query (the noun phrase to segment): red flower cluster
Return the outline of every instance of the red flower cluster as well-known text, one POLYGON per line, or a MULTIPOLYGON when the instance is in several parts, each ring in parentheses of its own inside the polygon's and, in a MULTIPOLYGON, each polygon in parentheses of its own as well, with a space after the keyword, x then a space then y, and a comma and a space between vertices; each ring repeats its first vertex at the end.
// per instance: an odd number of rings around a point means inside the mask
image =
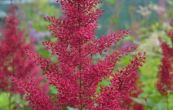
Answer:
POLYGON ((26 99, 27 100, 31 101, 30 102, 29 106, 34 108, 36 110, 54 110, 53 107, 51 100, 51 99, 48 95, 48 84, 47 86, 43 78, 44 77, 38 76, 32 76, 26 81, 25 81, 21 79, 20 80, 18 79, 14 79, 14 82, 16 82, 17 89, 21 91, 23 93, 25 93, 26 99))
POLYGON ((13 82, 13 79, 27 81, 29 77, 38 75, 40 71, 39 67, 32 62, 28 57, 27 59, 27 54, 25 54, 26 49, 30 48, 33 52, 34 50, 33 45, 30 43, 26 43, 26 41, 23 35, 23 32, 18 29, 18 19, 17 19, 15 14, 16 6, 11 5, 9 9, 9 13, 5 20, 5 25, 2 31, 2 37, 0 43, 0 86, 0 90, 11 92, 16 92, 17 88, 15 82, 13 82))
MULTIPOLYGON (((159 91, 162 95, 168 95, 169 90, 170 92, 172 91, 173 93, 173 73, 172 75, 173 69, 172 65, 173 63, 173 48, 169 47, 168 43, 167 45, 166 42, 160 41, 161 42, 162 54, 163 54, 161 62, 162 62, 161 65, 160 71, 159 74, 159 79, 157 83, 157 87, 159 91)), ((173 34, 172 32, 168 32, 168 35, 171 39, 173 42, 173 34)))
POLYGON ((125 110, 129 109, 129 107, 135 104, 131 105, 132 100, 129 97, 134 96, 136 89, 136 82, 138 78, 138 69, 142 64, 144 62, 145 58, 144 54, 140 53, 136 55, 129 65, 117 72, 113 73, 114 67, 118 60, 130 52, 133 52, 136 47, 135 46, 129 47, 124 47, 114 51, 110 55, 106 55, 105 58, 101 59, 96 63, 93 62, 93 56, 97 54, 108 53, 110 48, 117 42, 129 33, 125 30, 120 31, 104 36, 99 39, 95 39, 95 34, 97 26, 97 21, 102 12, 98 7, 100 0, 60 0, 61 6, 63 12, 63 16, 59 18, 51 17, 44 17, 51 23, 48 28, 57 38, 56 42, 47 41, 43 43, 52 53, 52 54, 57 56, 58 62, 52 62, 48 59, 44 59, 37 55, 31 52, 27 53, 39 64, 40 64, 43 71, 48 80, 49 84, 53 85, 58 89, 57 98, 52 104, 52 108, 47 102, 50 98, 49 96, 45 97, 34 95, 35 91, 36 90, 30 91, 31 103, 35 110, 54 110, 52 109, 60 110, 63 108, 68 106, 76 108, 79 110, 125 110), (107 78, 110 79, 111 83, 108 87, 100 87, 102 88, 100 92, 96 92, 99 84, 102 80, 107 78), (47 100, 44 102, 39 100, 47 100))
MULTIPOLYGON (((141 67, 142 62, 144 62, 144 60, 143 56, 139 53, 131 62, 128 66, 124 68, 117 73, 112 76, 113 77, 111 81, 111 85, 103 89, 102 93, 98 98, 98 104, 95 110, 111 110, 109 109, 118 110, 130 110, 130 108, 134 110, 135 110, 136 106, 140 106, 140 104, 135 104, 133 105, 134 102, 129 98, 132 97, 138 97, 139 91, 137 87, 136 82, 138 79, 138 74, 136 70, 137 70, 140 65, 141 67)), ((143 110, 143 106, 142 108, 139 110, 143 110)))

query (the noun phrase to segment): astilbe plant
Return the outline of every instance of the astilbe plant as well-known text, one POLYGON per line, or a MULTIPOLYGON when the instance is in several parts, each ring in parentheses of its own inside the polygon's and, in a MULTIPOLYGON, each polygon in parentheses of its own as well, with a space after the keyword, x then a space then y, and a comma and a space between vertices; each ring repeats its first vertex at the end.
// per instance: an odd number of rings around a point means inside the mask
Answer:
MULTIPOLYGON (((173 92, 173 73, 172 75, 173 69, 172 65, 173 63, 173 48, 169 46, 166 42, 162 41, 160 41, 161 43, 162 55, 164 56, 162 56, 160 69, 158 77, 159 78, 157 82, 157 87, 158 91, 162 94, 160 95, 166 96, 170 93, 173 92)), ((169 36, 173 44, 173 32, 169 31, 171 32, 168 32, 168 36, 169 36)))
POLYGON ((34 52, 35 50, 31 42, 27 43, 23 32, 19 29, 18 24, 19 26, 19 22, 16 16, 16 6, 14 5, 10 5, 8 16, 5 19, 5 24, 3 28, 1 29, 2 35, 2 37, 0 41, 0 83, 0 90, 3 91, 13 93, 11 94, 18 92, 16 93, 21 93, 18 88, 16 84, 18 83, 15 83, 19 80, 27 81, 30 78, 34 76, 39 78, 40 68, 30 60, 25 52, 28 48, 32 51, 34 52))
MULTIPOLYGON (((51 97, 49 96, 41 95, 37 92, 35 85, 29 85, 32 86, 29 90, 25 90, 30 98, 30 103, 32 107, 36 110, 60 110, 66 107, 71 107, 75 108, 79 110, 129 110, 133 108, 137 110, 141 110, 144 108, 139 105, 134 103, 130 98, 134 96, 138 96, 138 89, 136 83, 139 77, 138 72, 139 67, 141 66, 145 59, 145 55, 143 53, 139 53, 135 55, 133 60, 127 66, 123 68, 118 70, 117 72, 113 72, 115 64, 119 61, 119 59, 130 52, 133 52, 137 46, 125 47, 127 48, 122 47, 108 54, 102 59, 97 62, 93 62, 93 56, 97 54, 101 54, 109 51, 109 49, 121 39, 129 33, 127 30, 123 30, 109 34, 98 39, 95 38, 95 34, 97 26, 97 22, 102 12, 98 7, 100 0, 60 0, 59 2, 61 6, 63 14, 61 18, 49 17, 44 18, 51 23, 48 27, 52 34, 58 38, 56 42, 47 41, 43 42, 47 49, 51 51, 52 55, 56 55, 58 60, 57 62, 53 62, 49 59, 45 59, 34 53, 28 51, 29 56, 37 63, 40 64, 43 71, 50 85, 54 85, 57 89, 58 92, 55 100, 50 101, 51 97), (111 83, 110 85, 105 87, 101 87, 100 91, 96 91, 100 82, 105 79, 109 79, 111 83)), ((26 87, 28 84, 22 86, 26 87)))

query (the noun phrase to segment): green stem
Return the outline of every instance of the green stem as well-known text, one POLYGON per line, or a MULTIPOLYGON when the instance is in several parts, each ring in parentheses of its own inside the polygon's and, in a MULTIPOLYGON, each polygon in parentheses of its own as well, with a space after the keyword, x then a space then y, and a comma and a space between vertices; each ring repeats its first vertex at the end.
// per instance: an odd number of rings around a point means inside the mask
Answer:
POLYGON ((12 100, 12 96, 10 92, 8 97, 9 99, 9 106, 8 104, 9 110, 12 110, 12 102, 11 98, 12 100))
POLYGON ((167 110, 169 110, 169 92, 167 92, 166 99, 166 106, 167 110))

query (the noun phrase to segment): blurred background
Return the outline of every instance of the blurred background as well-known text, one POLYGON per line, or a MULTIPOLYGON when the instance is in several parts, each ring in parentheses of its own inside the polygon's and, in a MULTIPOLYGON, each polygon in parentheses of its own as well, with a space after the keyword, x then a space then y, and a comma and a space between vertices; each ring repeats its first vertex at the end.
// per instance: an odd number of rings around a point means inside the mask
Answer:
MULTIPOLYGON (((166 42, 171 46, 171 39, 167 36, 166 32, 172 30, 173 24, 173 0, 103 0, 103 3, 99 6, 104 10, 104 14, 101 17, 99 21, 97 33, 96 37, 98 38, 103 35, 121 29, 130 29, 130 35, 123 40, 122 43, 127 44, 134 43, 138 45, 137 51, 145 51, 147 56, 146 62, 140 70, 141 78, 141 83, 143 92, 139 98, 133 100, 144 105, 146 110, 166 110, 165 98, 160 95, 155 86, 156 86, 157 74, 158 74, 160 62, 162 55, 160 47, 159 38, 166 42)), ((0 29, 4 24, 4 19, 7 14, 8 7, 11 3, 17 5, 17 12, 20 22, 20 28, 25 31, 25 36, 32 38, 39 53, 46 57, 49 57, 49 53, 42 47, 41 42, 47 39, 55 39, 51 35, 47 28, 48 22, 44 21, 43 16, 54 16, 58 17, 62 15, 61 14, 60 5, 53 0, 0 0, 0 29)), ((8 110, 8 93, 2 92, 0 95, 0 110, 8 110)), ((27 102, 20 99, 20 96, 13 96, 12 99, 15 104, 19 104, 20 106, 24 106, 27 102)), ((169 105, 171 109, 169 110, 173 110, 173 95, 170 95, 169 100, 169 105)), ((122 65, 126 64, 131 57, 127 57, 122 60, 122 65)), ((109 83, 106 81, 102 83, 105 84, 109 83)), ((23 110, 27 110, 27 108, 23 108, 23 110)))

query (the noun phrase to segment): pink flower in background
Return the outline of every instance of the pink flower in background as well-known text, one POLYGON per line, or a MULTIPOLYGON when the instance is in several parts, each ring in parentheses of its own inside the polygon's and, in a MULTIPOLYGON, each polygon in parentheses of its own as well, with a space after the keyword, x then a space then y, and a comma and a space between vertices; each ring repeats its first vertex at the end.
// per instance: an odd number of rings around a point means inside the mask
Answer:
MULTIPOLYGON (((173 55, 173 48, 169 47, 168 43, 167 45, 166 42, 160 41, 161 43, 161 47, 163 56, 162 57, 160 69, 158 77, 159 77, 157 84, 157 88, 162 95, 168 95, 169 90, 171 92, 173 92, 173 79, 172 75, 173 77, 172 73, 173 69, 172 65, 173 59, 172 61, 173 55)), ((168 32, 168 35, 171 39, 173 42, 172 38, 173 40, 173 36, 172 32, 168 32)))
POLYGON ((26 49, 30 48, 34 53, 35 50, 31 42, 27 43, 22 31, 18 29, 19 22, 17 18, 16 17, 15 12, 16 6, 12 5, 11 5, 9 9, 9 11, 8 15, 5 20, 5 25, 2 29, 2 37, 0 43, 0 79, 1 77, 0 84, 0 90, 12 92, 16 91, 17 88, 16 87, 13 81, 13 79, 27 81, 29 77, 33 76, 37 77, 39 75, 40 71, 39 67, 34 64, 27 56, 25 53, 26 49))

